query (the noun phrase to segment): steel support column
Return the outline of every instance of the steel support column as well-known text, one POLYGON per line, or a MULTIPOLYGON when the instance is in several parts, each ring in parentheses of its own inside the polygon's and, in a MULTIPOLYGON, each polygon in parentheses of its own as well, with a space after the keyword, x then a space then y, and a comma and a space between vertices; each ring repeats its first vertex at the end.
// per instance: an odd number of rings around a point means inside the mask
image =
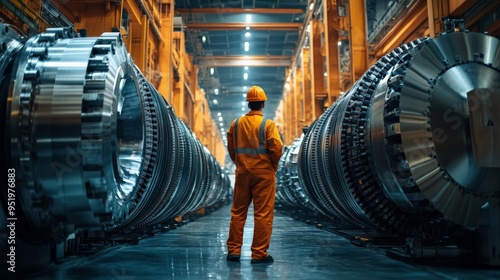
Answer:
POLYGON ((352 72, 352 80, 354 81, 360 79, 360 78, 368 68, 367 36, 366 23, 366 9, 365 5, 364 0, 350 0, 349 3, 350 36, 350 40, 352 59, 351 58, 352 64, 351 70, 352 72))
POLYGON ((311 66, 311 55, 312 51, 308 48, 303 48, 302 53, 302 64, 301 68, 302 70, 302 77, 303 83, 301 99, 300 107, 302 115, 301 118, 301 127, 309 126, 315 118, 314 117, 314 104, 312 96, 312 84, 314 72, 309 70, 314 67, 311 66))
POLYGON ((159 55, 159 68, 161 72, 162 77, 159 84, 158 89, 159 91, 168 102, 171 102, 172 98, 171 87, 172 89, 173 74, 172 61, 173 29, 174 3, 163 3, 161 10, 162 17, 161 18, 161 29, 162 37, 164 40, 159 46, 159 53, 162 55, 159 55))
POLYGON ((317 106, 316 111, 322 113, 326 107, 328 107, 339 98, 339 58, 338 54, 339 26, 339 18, 337 10, 337 5, 336 1, 327 2, 323 4, 324 10, 324 37, 325 45, 324 45, 326 57, 327 87, 327 96, 323 95, 318 92, 315 92, 315 97, 317 106), (323 108, 319 107, 323 104, 323 108))
POLYGON ((314 101, 312 99, 308 108, 311 108, 311 115, 309 121, 306 117, 306 124, 309 125, 313 120, 318 118, 323 113, 325 105, 325 101, 327 94, 325 87, 325 63, 324 56, 322 53, 322 43, 323 23, 318 20, 314 19, 311 21, 310 46, 310 54, 311 58, 310 69, 311 90, 314 101))
POLYGON ((442 22, 443 24, 442 18, 450 15, 449 2, 448 0, 427 0, 427 5, 429 25, 429 37, 433 38, 442 31, 442 22))
POLYGON ((292 129, 292 134, 290 140, 290 144, 296 137, 300 136, 299 130, 300 131, 301 131, 300 126, 300 122, 298 104, 298 100, 299 96, 301 93, 301 88, 303 83, 302 78, 302 69, 298 68, 295 69, 294 79, 294 83, 293 88, 294 88, 292 98, 292 102, 291 109, 292 119, 290 123, 292 125, 293 131, 292 129))

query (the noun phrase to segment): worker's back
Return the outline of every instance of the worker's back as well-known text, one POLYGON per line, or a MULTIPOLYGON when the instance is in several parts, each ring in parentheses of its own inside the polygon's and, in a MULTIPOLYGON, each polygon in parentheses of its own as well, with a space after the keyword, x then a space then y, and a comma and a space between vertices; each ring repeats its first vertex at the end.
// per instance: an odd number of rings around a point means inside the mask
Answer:
POLYGON ((264 169, 272 171, 276 171, 277 165, 282 153, 282 142, 276 128, 275 124, 272 120, 264 119, 263 115, 260 111, 253 110, 233 122, 228 132, 228 150, 238 169, 245 169, 249 170, 258 169, 264 169))

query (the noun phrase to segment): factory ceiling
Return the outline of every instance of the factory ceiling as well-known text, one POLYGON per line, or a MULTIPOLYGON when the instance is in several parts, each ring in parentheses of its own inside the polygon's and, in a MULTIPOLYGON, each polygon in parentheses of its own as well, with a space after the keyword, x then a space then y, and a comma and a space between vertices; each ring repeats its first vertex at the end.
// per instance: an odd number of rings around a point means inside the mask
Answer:
POLYGON ((204 89, 211 109, 212 117, 220 126, 223 137, 232 120, 248 112, 245 96, 247 89, 254 85, 260 86, 265 90, 268 97, 264 111, 264 115, 269 118, 273 118, 282 95, 287 69, 290 65, 295 54, 309 4, 308 0, 267 0, 263 1, 249 0, 230 1, 198 0, 178 0, 175 5, 177 28, 181 28, 186 33, 186 49, 193 57, 194 62, 200 66, 198 76, 200 87, 204 89))

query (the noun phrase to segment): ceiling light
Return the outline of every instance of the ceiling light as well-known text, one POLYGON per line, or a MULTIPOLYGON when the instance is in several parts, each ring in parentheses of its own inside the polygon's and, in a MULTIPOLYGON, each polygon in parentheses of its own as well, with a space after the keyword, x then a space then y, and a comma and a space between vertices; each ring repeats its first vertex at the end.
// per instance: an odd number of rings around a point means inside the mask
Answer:
POLYGON ((246 102, 242 102, 242 106, 245 106, 246 104, 246 102))
POLYGON ((249 23, 252 21, 252 17, 249 13, 247 16, 246 14, 246 22, 249 23))
POLYGON ((214 92, 217 96, 219 93, 219 89, 214 89, 214 92))
POLYGON ((309 33, 311 29, 311 27, 309 23, 306 28, 306 31, 309 33))
POLYGON ((223 126, 224 125, 221 121, 221 123, 219 123, 219 126, 223 126))
MULTIPOLYGON (((249 88, 247 86, 243 86, 243 90, 245 91, 249 88)), ((244 97, 246 97, 246 94, 244 94, 244 97)))
POLYGON ((327 72, 325 70, 324 74, 325 78, 327 76, 327 72))
POLYGON ((250 67, 246 66, 245 65, 244 70, 248 70, 249 68, 250 67))
POLYGON ((314 8, 314 3, 311 3, 309 7, 310 10, 313 10, 314 8))
POLYGON ((244 46, 244 50, 247 51, 249 51, 249 42, 245 42, 244 46))
POLYGON ((242 111, 245 111, 245 108, 243 106, 242 111))
POLYGON ((221 121, 222 123, 223 119, 222 117, 221 117, 219 117, 219 121, 221 121))
POLYGON ((206 41, 206 36, 202 36, 202 42, 205 43, 206 41))
POLYGON ((245 37, 249 38, 251 35, 251 33, 250 32, 246 32, 245 35, 245 37))
POLYGON ((210 74, 213 75, 214 73, 214 68, 210 68, 210 74))
POLYGON ((246 30, 250 30, 250 27, 248 26, 246 26, 246 30))
POLYGON ((341 46, 342 44, 342 42, 340 41, 338 41, 338 46, 341 46))
POLYGON ((219 102, 215 99, 214 98, 213 102, 216 106, 218 103, 219 102))
POLYGON ((220 111, 219 113, 218 111, 217 116, 221 116, 222 115, 220 111))
POLYGON ((223 132, 226 130, 223 128, 221 128, 220 131, 223 132))
POLYGON ((247 96, 247 94, 243 94, 243 97, 246 98, 247 96))
POLYGON ((244 77, 243 75, 245 81, 246 80, 248 79, 248 73, 244 73, 244 77))

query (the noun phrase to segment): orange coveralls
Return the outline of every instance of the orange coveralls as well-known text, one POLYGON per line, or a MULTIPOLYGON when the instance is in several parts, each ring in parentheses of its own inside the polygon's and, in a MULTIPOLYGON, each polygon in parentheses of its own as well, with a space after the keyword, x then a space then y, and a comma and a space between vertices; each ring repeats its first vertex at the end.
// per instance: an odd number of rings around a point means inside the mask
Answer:
POLYGON ((243 241, 243 233, 249 206, 253 199, 254 207, 254 233, 251 247, 253 259, 259 260, 267 257, 272 231, 276 186, 276 179, 275 175, 282 152, 283 144, 275 124, 272 120, 265 120, 261 111, 252 110, 244 116, 233 121, 227 133, 228 149, 231 158, 236 165, 235 182, 229 234, 227 242, 228 254, 241 255, 241 248, 243 241))

